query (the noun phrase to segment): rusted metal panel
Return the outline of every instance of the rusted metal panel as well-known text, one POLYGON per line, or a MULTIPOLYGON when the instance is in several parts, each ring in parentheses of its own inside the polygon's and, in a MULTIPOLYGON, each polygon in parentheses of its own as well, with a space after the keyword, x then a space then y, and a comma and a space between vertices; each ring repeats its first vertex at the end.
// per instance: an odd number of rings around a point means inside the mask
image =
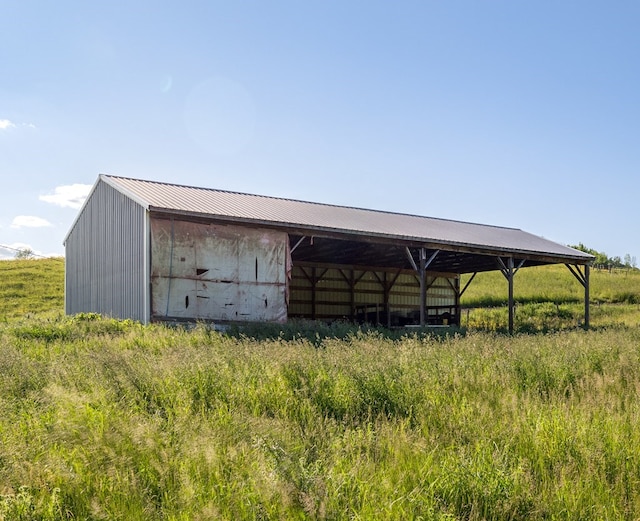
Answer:
POLYGON ((154 318, 177 318, 222 321, 287 321, 286 297, 286 250, 288 237, 284 232, 231 225, 209 224, 152 218, 150 223, 152 255, 151 277, 152 287, 152 314, 154 318))

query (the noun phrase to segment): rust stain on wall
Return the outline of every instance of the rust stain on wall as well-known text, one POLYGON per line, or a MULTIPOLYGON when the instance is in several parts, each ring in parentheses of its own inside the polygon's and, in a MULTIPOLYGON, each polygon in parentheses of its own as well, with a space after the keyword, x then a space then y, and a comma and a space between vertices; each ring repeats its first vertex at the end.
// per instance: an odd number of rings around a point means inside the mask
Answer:
POLYGON ((156 218, 151 220, 152 263, 151 270, 152 300, 152 315, 156 318, 177 318, 228 321, 239 320, 262 321, 287 321, 286 295, 287 283, 286 270, 287 234, 282 232, 231 225, 206 224, 156 218))

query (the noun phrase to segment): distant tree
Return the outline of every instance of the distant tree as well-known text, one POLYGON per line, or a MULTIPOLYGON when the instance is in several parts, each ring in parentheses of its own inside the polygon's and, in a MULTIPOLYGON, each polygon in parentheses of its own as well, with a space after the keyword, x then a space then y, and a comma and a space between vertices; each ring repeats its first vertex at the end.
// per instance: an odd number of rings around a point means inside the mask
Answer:
POLYGON ((606 253, 602 252, 595 252, 595 263, 599 265, 604 265, 606 266, 611 264, 611 262, 606 253))
POLYGON ((627 253, 624 257, 624 261, 619 257, 621 256, 608 257, 605 252, 600 252, 594 249, 586 247, 582 242, 577 245, 570 246, 571 247, 592 255, 595 257, 594 264, 595 266, 599 267, 603 266, 609 269, 614 268, 637 268, 637 263, 636 258, 627 253))
POLYGON ((582 242, 577 245, 570 246, 573 248, 584 252, 594 256, 595 258, 593 263, 597 266, 610 266, 612 263, 605 252, 600 252, 594 249, 586 247, 582 242))
POLYGON ((31 248, 26 247, 24 248, 20 248, 16 251, 15 258, 18 259, 24 260, 25 259, 29 259, 33 258, 35 254, 31 248))
POLYGON ((624 261, 625 267, 628 269, 636 269, 637 267, 637 260, 635 256, 631 256, 630 254, 625 254, 624 261))

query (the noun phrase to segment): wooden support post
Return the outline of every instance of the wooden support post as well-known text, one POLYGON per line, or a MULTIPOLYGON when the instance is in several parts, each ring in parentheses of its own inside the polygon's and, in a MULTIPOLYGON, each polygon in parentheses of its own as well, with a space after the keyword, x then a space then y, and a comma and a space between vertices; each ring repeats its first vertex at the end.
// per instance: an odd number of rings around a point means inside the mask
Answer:
POLYGON ((590 284, 589 280, 590 274, 590 265, 584 265, 584 271, 581 270, 579 266, 573 266, 569 264, 566 264, 567 267, 576 278, 582 285, 584 289, 584 326, 587 330, 590 326, 590 284))
POLYGON ((585 298, 584 296, 585 302, 584 301, 585 309, 585 321, 584 325, 585 329, 589 329, 590 325, 590 285, 589 281, 590 275, 590 266, 585 264, 584 276, 585 274, 585 298))
POLYGON ((383 290, 383 311, 386 311, 386 325, 389 329, 391 326, 391 320, 390 297, 391 291, 401 273, 401 270, 398 270, 393 277, 389 280, 389 275, 387 271, 384 271, 382 278, 374 271, 372 272, 378 282, 381 286, 383 290))
POLYGON ((420 283, 420 325, 424 327, 427 323, 427 269, 440 252, 440 250, 435 250, 427 260, 427 248, 421 248, 417 251, 420 257, 420 264, 417 265, 409 248, 405 248, 410 263, 414 270, 418 272, 418 276, 420 283))
POLYGON ((426 248, 420 248, 419 253, 420 256, 419 261, 420 291, 420 326, 423 327, 426 325, 426 248))
POLYGON ((513 294, 513 280, 516 273, 524 264, 526 260, 522 259, 516 268, 514 265, 514 261, 513 257, 509 257, 506 265, 501 257, 497 257, 498 264, 502 273, 508 281, 508 309, 509 321, 508 325, 509 333, 513 333, 514 327, 515 305, 513 294))
POLYGON ((387 273, 386 270, 383 274, 383 299, 384 311, 386 311, 386 327, 390 329, 391 323, 391 316, 389 304, 389 297, 390 291, 389 284, 387 278, 387 273))
POLYGON ((420 326, 426 326, 426 295, 427 291, 426 270, 438 254, 440 250, 435 250, 428 260, 426 256, 426 248, 423 247, 419 249, 419 265, 417 265, 408 247, 406 247, 405 250, 408 258, 414 270, 418 273, 420 285, 420 326))
MULTIPOLYGON (((459 274, 454 280, 453 288, 455 297, 455 303, 453 316, 455 317, 453 321, 453 325, 460 327, 461 303, 460 278, 459 274)), ((452 283, 449 281, 450 285, 452 283)))
POLYGON ((316 269, 314 266, 312 269, 311 282, 312 286, 311 291, 311 308, 312 320, 316 320, 316 286, 317 282, 316 273, 316 269))
POLYGON ((342 276, 345 281, 348 285, 350 290, 350 320, 353 321, 355 320, 355 287, 354 272, 353 268, 348 270, 349 275, 345 274, 344 269, 338 269, 338 271, 342 276))
POLYGON ((322 271, 319 275, 315 266, 311 268, 311 275, 308 274, 304 268, 301 268, 301 272, 310 283, 311 285, 311 315, 313 320, 317 319, 316 318, 316 287, 318 282, 323 278, 327 271, 327 269, 322 270, 322 271))
POLYGON ((508 297, 509 303, 509 323, 508 325, 510 335, 513 333, 514 325, 514 308, 513 285, 514 267, 513 258, 509 256, 507 270, 508 268, 508 279, 509 293, 508 297))
POLYGON ((350 275, 348 281, 350 289, 350 307, 351 321, 355 321, 356 315, 355 291, 355 286, 356 282, 355 279, 354 268, 350 269, 350 275))

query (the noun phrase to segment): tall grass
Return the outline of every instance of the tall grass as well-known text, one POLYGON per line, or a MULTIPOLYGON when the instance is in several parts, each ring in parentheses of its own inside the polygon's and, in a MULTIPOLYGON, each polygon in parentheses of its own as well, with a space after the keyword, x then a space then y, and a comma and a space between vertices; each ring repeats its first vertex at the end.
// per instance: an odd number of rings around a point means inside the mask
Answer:
POLYGON ((413 335, 391 340, 378 332, 353 332, 345 338, 328 337, 255 340, 247 336, 226 336, 199 325, 193 331, 110 320, 89 314, 53 320, 33 319, 0 325, 0 520, 117 519, 450 519, 634 519, 640 517, 640 399, 640 329, 630 328, 507 337, 483 333, 443 337, 413 335))

